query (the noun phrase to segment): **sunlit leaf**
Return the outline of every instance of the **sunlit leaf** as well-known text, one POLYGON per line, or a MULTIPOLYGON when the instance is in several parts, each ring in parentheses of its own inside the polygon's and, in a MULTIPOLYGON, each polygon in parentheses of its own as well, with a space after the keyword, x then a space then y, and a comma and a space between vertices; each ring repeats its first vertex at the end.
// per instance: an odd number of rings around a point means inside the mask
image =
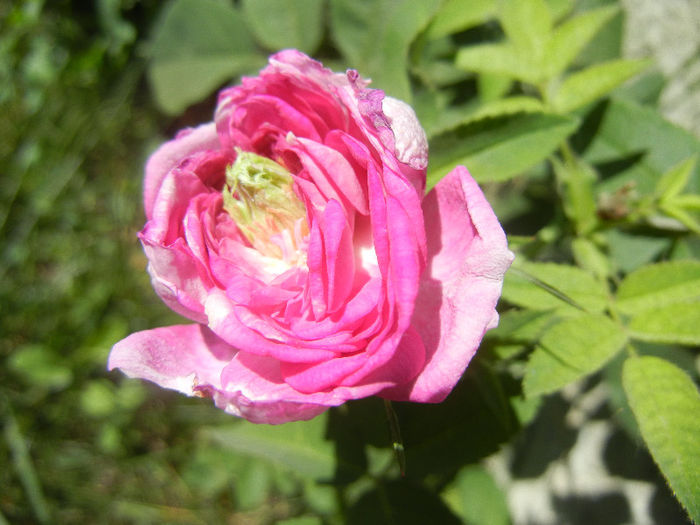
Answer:
POLYGON ((519 115, 481 120, 432 138, 430 144, 431 152, 427 185, 431 187, 458 164, 465 165, 476 179, 481 182, 503 180, 516 176, 545 158, 576 128, 578 123, 575 119, 543 114, 519 115))
POLYGON ((529 397, 553 392, 572 382, 598 370, 622 348, 627 339, 622 327, 606 316, 594 314, 584 314, 564 320, 548 329, 531 355, 526 367, 523 388, 525 395, 529 397))
POLYGON ((693 172, 698 155, 694 155, 674 166, 663 174, 659 179, 655 188, 655 194, 662 200, 668 199, 679 195, 688 183, 690 177, 693 172))
POLYGON ((651 453, 676 496, 688 512, 693 521, 700 522, 700 473, 700 448, 697 443, 700 432, 700 397, 696 385, 683 371, 664 359, 647 356, 627 359, 623 368, 623 386, 643 437, 651 453))
POLYGON ((539 67, 542 61, 546 43, 549 39, 552 28, 551 14, 546 2, 542 0, 521 0, 517 1, 500 1, 499 6, 499 19, 508 38, 515 47, 532 57, 532 63, 539 67))
POLYGON ((552 78, 561 73, 568 68, 577 56, 604 24, 611 19, 613 15, 619 11, 618 6, 608 6, 602 8, 590 10, 572 17, 555 29, 551 37, 547 42, 545 55, 547 59, 545 65, 547 77, 552 78))
POLYGON ((515 268, 522 269, 524 273, 512 270, 506 273, 503 291, 503 298, 508 302, 525 308, 537 310, 546 310, 555 309, 572 311, 576 307, 567 302, 567 298, 584 309, 591 312, 600 312, 607 306, 607 287, 587 272, 574 266, 551 263, 540 263, 518 262, 515 268), (543 285, 552 289, 547 289, 543 285))
POLYGON ((671 344, 700 345, 700 298, 694 301, 669 304, 655 308, 651 308, 635 315, 631 319, 628 326, 631 337, 645 341, 671 344))
POLYGON ((631 315, 670 304, 700 299, 700 261, 692 260, 680 260, 678 261, 666 262, 645 266, 631 273, 621 282, 616 295, 616 307, 620 312, 631 315))
POLYGON ((564 113, 570 112, 608 94, 611 91, 646 68, 650 63, 645 60, 631 60, 621 59, 594 65, 583 70, 572 74, 565 79, 557 91, 552 101, 552 106, 558 111, 564 113))
POLYGON ((533 61, 533 57, 524 50, 516 47, 507 41, 503 43, 474 45, 460 49, 456 55, 455 64, 464 70, 482 74, 493 74, 525 81, 531 83, 535 83, 539 80, 540 75, 533 61))

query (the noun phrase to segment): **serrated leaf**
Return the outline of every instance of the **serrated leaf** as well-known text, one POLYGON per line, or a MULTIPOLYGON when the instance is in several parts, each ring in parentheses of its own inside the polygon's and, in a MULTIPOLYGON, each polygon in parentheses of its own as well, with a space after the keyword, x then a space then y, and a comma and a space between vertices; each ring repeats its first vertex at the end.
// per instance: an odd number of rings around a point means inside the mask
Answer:
POLYGON ((367 0, 360 2, 353 0, 330 0, 330 19, 333 39, 349 64, 363 75, 373 80, 373 86, 384 90, 390 95, 410 103, 412 96, 407 72, 408 68, 408 52, 409 46, 419 32, 425 28, 439 7, 441 2, 437 0, 428 0, 420 2, 396 2, 392 0, 367 0))
POLYGON ((552 78, 565 71, 598 31, 610 20, 615 13, 619 12, 619 6, 609 6, 584 12, 571 18, 556 28, 546 45, 545 55, 547 59, 545 66, 547 78, 552 78))
POLYGON ((579 121, 569 118, 543 114, 530 114, 482 120, 466 125, 432 138, 430 142, 431 153, 427 185, 431 187, 458 164, 466 166, 479 182, 505 180, 521 173, 545 158, 577 127, 579 121))
POLYGON ((679 261, 666 262, 645 266, 631 273, 621 282, 616 295, 616 308, 622 313, 629 315, 640 313, 646 310, 678 302, 685 302, 700 298, 700 261, 690 260, 677 260, 679 261))
POLYGON ((611 91, 646 68, 650 62, 646 60, 629 60, 621 59, 594 65, 568 76, 562 83, 552 100, 552 107, 562 113, 568 113, 606 95, 611 91))
POLYGON ((175 0, 165 9, 154 30, 151 47, 151 59, 148 70, 148 77, 153 88, 156 101, 163 110, 171 114, 177 114, 188 106, 205 98, 223 82, 242 72, 253 70, 263 64, 264 60, 258 53, 241 15, 235 8, 214 0, 175 0))
POLYGON ((502 341, 511 342, 528 343, 538 339, 540 335, 547 325, 551 323, 555 317, 554 313, 550 311, 530 310, 510 310, 500 315, 499 323, 497 327, 487 332, 487 338, 502 341))
POLYGON ((286 48, 295 48, 312 55, 317 49, 323 36, 323 16, 324 0, 244 0, 242 4, 242 10, 257 40, 267 48, 274 51, 286 48))
POLYGON ((431 22, 426 31, 427 38, 431 39, 435 39, 468 29, 484 22, 496 13, 496 4, 495 0, 446 0, 431 22))
POLYGON ((694 169, 698 156, 694 155, 674 166, 663 174, 659 179, 655 188, 655 193, 661 201, 680 195, 687 184, 694 169))
POLYGON ((203 428, 203 436, 219 446, 253 457, 265 460, 279 467, 290 469, 300 475, 316 479, 330 479, 334 475, 335 459, 333 444, 325 439, 327 412, 309 421, 292 422, 277 426, 236 423, 225 426, 203 428))
POLYGON ((516 79, 535 84, 539 79, 539 75, 531 55, 507 42, 502 43, 474 45, 460 49, 456 55, 455 62, 456 66, 467 71, 483 74, 494 74, 516 79))
POLYGON ((700 396, 695 385, 688 375, 665 359, 648 356, 627 359, 623 368, 623 384, 630 406, 639 426, 642 436, 652 455, 676 496, 688 512, 693 521, 700 522, 700 449, 698 441, 700 434, 700 396))
POLYGON ((700 299, 694 302, 667 304, 667 305, 649 309, 635 315, 631 319, 628 326, 631 337, 644 341, 669 344, 700 345, 700 299))
POLYGON ((546 42, 549 38, 552 28, 551 14, 545 0, 521 0, 515 1, 501 0, 499 7, 499 19, 507 36, 515 47, 522 50, 533 58, 533 64, 539 67, 542 62, 546 42))
MULTIPOLYGON (((597 280, 589 273, 574 266, 551 263, 538 263, 520 262, 514 268, 519 268, 551 288, 560 292, 589 312, 600 312, 604 310, 607 304, 607 288, 603 283, 597 280)), ((502 297, 510 303, 526 308, 537 310, 574 310, 575 307, 518 272, 512 270, 506 273, 502 297)))
POLYGON ((548 329, 533 352, 526 366, 523 387, 526 397, 530 397, 553 392, 572 382, 598 370, 620 350, 627 341, 627 337, 621 327, 606 316, 594 314, 583 314, 572 318, 564 320, 548 329))

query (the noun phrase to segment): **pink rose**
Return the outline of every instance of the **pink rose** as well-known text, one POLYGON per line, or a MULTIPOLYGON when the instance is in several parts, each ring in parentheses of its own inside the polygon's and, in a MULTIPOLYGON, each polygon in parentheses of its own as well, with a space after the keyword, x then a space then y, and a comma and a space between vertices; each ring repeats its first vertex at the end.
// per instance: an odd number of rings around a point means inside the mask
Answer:
POLYGON ((144 195, 147 223, 139 236, 147 256, 154 289, 172 309, 195 322, 134 333, 113 347, 108 366, 186 394, 212 397, 218 407, 254 422, 277 423, 311 418, 344 401, 376 395, 393 400, 439 402, 448 395, 474 355, 485 331, 497 324, 496 306, 504 274, 512 259, 502 229, 479 188, 463 166, 457 167, 423 199, 428 150, 425 135, 410 107, 375 90, 354 71, 337 75, 298 51, 276 53, 260 74, 220 93, 214 122, 183 131, 159 148, 147 162, 144 195))

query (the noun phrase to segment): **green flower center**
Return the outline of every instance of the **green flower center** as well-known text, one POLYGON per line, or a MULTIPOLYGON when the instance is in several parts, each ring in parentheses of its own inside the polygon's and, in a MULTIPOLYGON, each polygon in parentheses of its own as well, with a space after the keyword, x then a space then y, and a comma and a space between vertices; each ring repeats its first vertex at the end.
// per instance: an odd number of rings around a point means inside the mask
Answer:
POLYGON ((267 158, 237 149, 237 157, 234 163, 226 167, 226 183, 223 189, 223 205, 225 210, 233 219, 241 232, 261 254, 294 263, 298 262, 300 256, 298 252, 300 241, 308 235, 305 206, 293 191, 293 178, 283 166, 267 158))

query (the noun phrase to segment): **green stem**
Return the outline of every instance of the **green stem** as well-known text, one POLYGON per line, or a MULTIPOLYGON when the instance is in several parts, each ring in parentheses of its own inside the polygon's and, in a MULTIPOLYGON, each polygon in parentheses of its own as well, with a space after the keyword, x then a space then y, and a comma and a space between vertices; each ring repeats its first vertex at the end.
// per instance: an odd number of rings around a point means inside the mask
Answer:
POLYGON ((384 404, 389 424, 394 452, 397 461, 399 465, 401 476, 405 476, 405 472, 406 466, 404 448, 403 442, 401 436, 398 418, 390 401, 385 399, 384 404))

